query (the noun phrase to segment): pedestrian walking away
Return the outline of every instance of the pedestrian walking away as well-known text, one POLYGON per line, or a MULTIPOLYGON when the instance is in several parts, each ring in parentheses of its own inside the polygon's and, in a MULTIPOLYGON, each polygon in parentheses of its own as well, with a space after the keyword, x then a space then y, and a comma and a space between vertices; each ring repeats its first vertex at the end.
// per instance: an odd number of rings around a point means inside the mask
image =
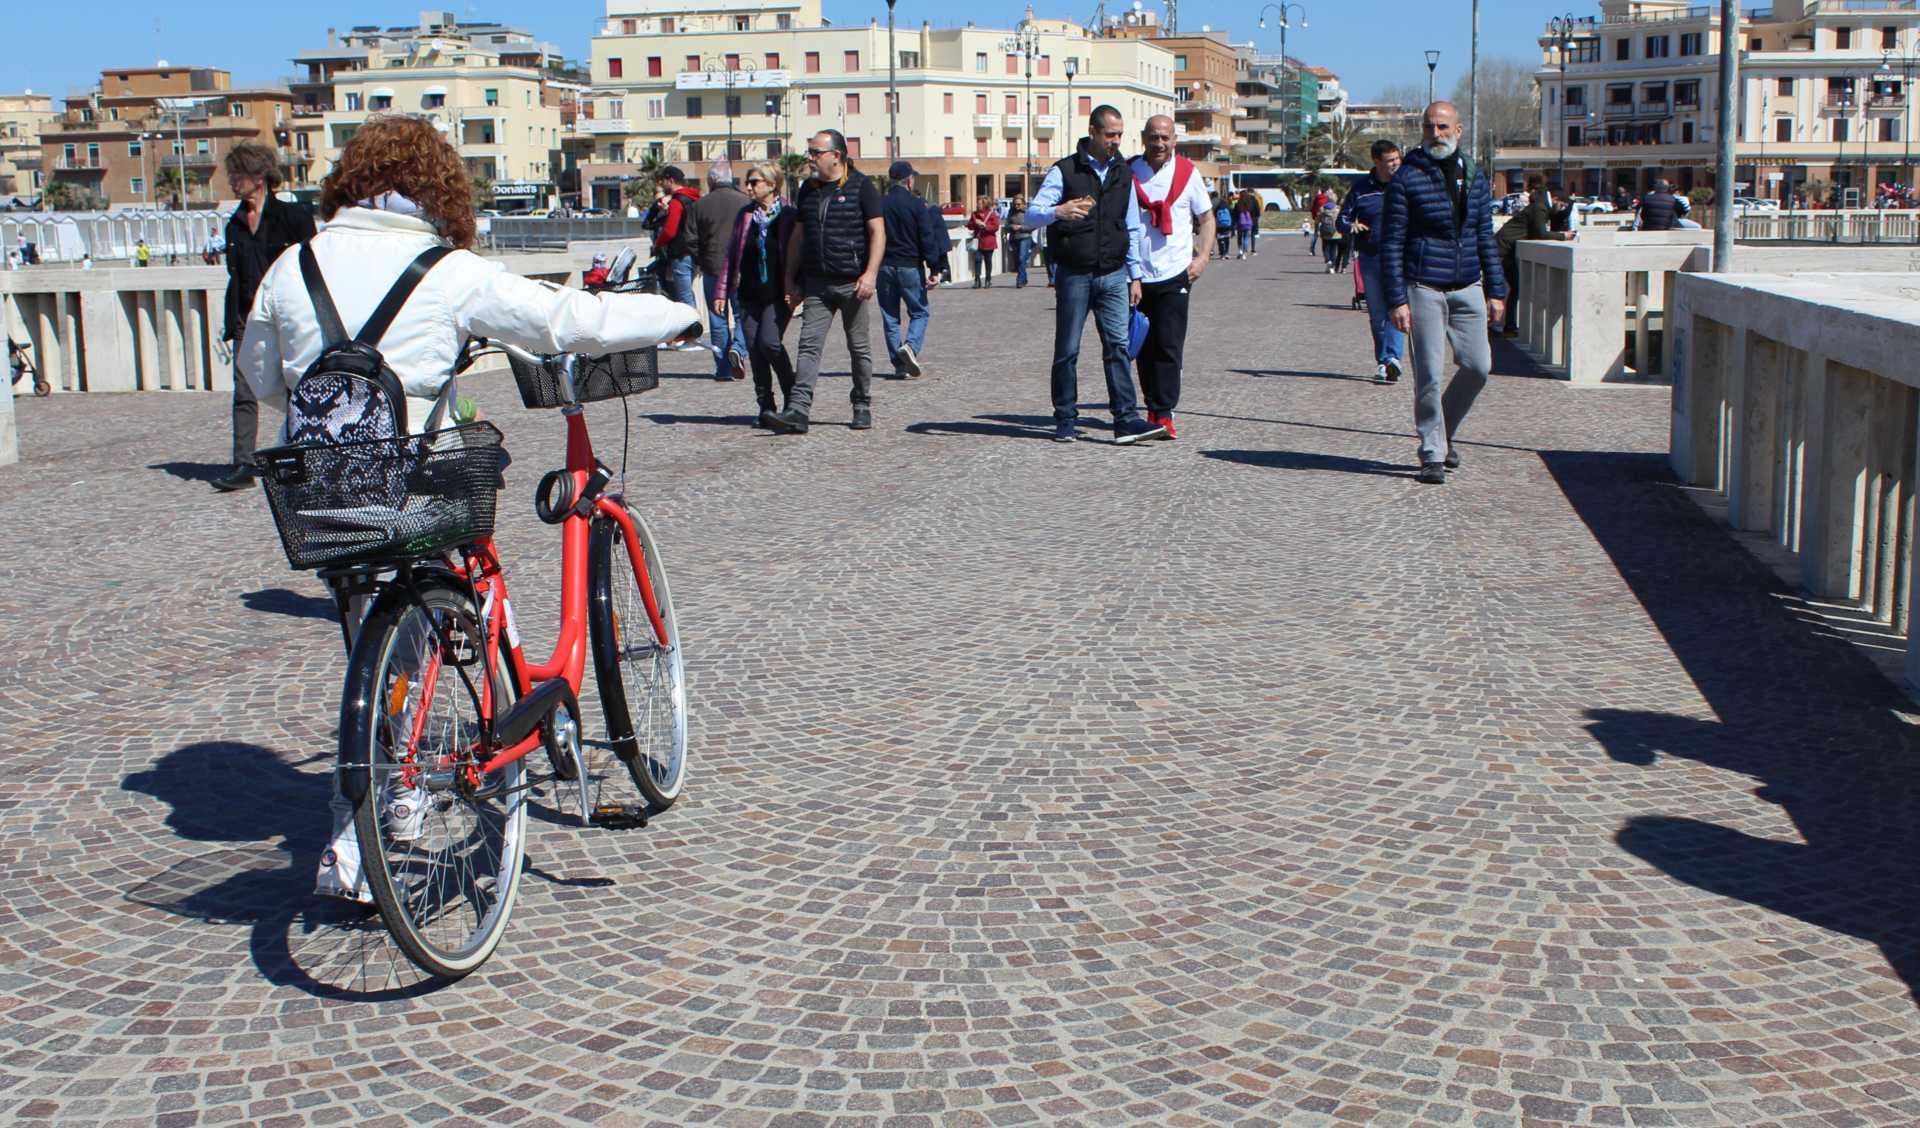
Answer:
POLYGON ((831 129, 814 134, 807 151, 813 172, 796 196, 797 221, 789 240, 786 265, 786 300, 803 308, 795 380, 789 407, 769 420, 777 432, 804 433, 807 429, 826 336, 836 315, 840 316, 852 365, 852 430, 871 428, 871 315, 886 239, 881 197, 871 180, 852 166, 843 134, 831 129))
POLYGON ((967 229, 973 235, 975 243, 973 254, 973 288, 992 288, 993 259, 998 243, 999 218, 990 199, 982 195, 978 201, 978 205, 967 221, 967 229))
POLYGON ((1317 220, 1317 224, 1323 259, 1328 274, 1338 273, 1340 267, 1340 247, 1341 237, 1337 224, 1337 212, 1331 206, 1320 210, 1317 220))
POLYGON ((760 164, 747 169, 744 184, 752 204, 737 215, 722 264, 715 302, 722 317, 730 314, 744 330, 758 409, 756 427, 774 429, 773 417, 790 406, 796 371, 782 339, 792 313, 787 294, 786 250, 797 220, 797 212, 781 195, 782 175, 774 165, 760 164), (777 404, 773 395, 776 379, 781 397, 777 404))
POLYGON ((1555 230, 1554 211, 1557 200, 1547 187, 1543 176, 1535 174, 1527 177, 1528 204, 1522 212, 1509 219, 1499 230, 1496 237, 1501 253, 1503 273, 1508 284, 1509 292, 1502 332, 1510 336, 1515 334, 1521 282, 1517 259, 1519 242, 1526 240, 1562 241, 1575 239, 1575 231, 1555 230))
POLYGON ((1238 257, 1243 260, 1251 254, 1257 254, 1256 231, 1263 203, 1259 196, 1250 189, 1242 192, 1236 200, 1233 209, 1238 242, 1238 257))
POLYGON ((655 243, 656 253, 655 268, 659 273, 666 296, 685 305, 695 305, 693 278, 696 256, 696 234, 692 210, 698 199, 697 193, 685 184, 685 174, 676 166, 669 165, 655 172, 656 206, 660 224, 655 243))
POLYGON ((1405 335, 1392 324, 1382 288, 1380 250, 1386 191, 1401 163, 1401 151, 1394 142, 1381 138, 1371 145, 1372 171, 1350 189, 1337 216, 1336 224, 1350 235, 1355 251, 1355 276, 1366 306, 1373 344, 1374 378, 1383 383, 1396 383, 1402 375, 1405 353, 1405 335))
POLYGON ((1234 227, 1233 212, 1225 194, 1216 193, 1213 200, 1215 223, 1215 234, 1218 257, 1224 260, 1230 256, 1234 227))
POLYGON ((1484 175, 1459 148, 1462 132, 1454 105, 1437 100, 1423 114, 1423 145, 1407 154, 1387 188, 1381 240, 1381 288, 1395 328, 1410 334, 1415 378, 1415 421, 1419 436, 1419 482, 1443 485, 1448 471, 1461 465, 1453 439, 1487 381, 1491 366, 1490 325, 1501 322, 1507 290, 1491 221, 1490 187, 1484 175), (1442 390, 1443 368, 1450 343, 1458 369, 1442 390))
MULTIPOLYGON (((262 279, 285 250, 308 242, 315 236, 316 224, 304 205, 281 202, 275 194, 283 179, 277 151, 261 142, 238 142, 226 155, 223 162, 227 180, 241 201, 225 227, 227 282, 222 339, 237 348, 262 279)), ((212 482, 213 488, 228 493, 255 485, 259 406, 251 384, 242 378, 234 381, 231 412, 232 452, 230 472, 212 482)))
POLYGON ((1157 115, 1148 119, 1142 134, 1143 154, 1129 162, 1142 221, 1140 254, 1143 270, 1139 307, 1150 325, 1137 359, 1141 391, 1147 407, 1147 422, 1162 429, 1161 437, 1172 441, 1177 435, 1174 413, 1180 396, 1184 349, 1191 290, 1207 267, 1215 223, 1212 205, 1191 161, 1174 153, 1175 123, 1170 116, 1157 115))
POLYGON ((1048 230, 1049 259, 1056 263, 1056 336, 1050 377, 1056 442, 1071 442, 1078 438, 1078 359, 1085 320, 1091 311, 1100 340, 1116 443, 1128 444, 1160 435, 1162 428, 1141 418, 1128 357, 1130 306, 1138 304, 1143 274, 1140 208, 1131 173, 1119 152, 1124 133, 1123 115, 1111 105, 1099 105, 1089 117, 1089 132, 1073 153, 1052 165, 1027 210, 1028 225, 1048 230))
POLYGON ((929 289, 938 285, 945 262, 945 238, 935 212, 914 192, 915 170, 909 161, 897 160, 890 166, 888 175, 892 185, 882 204, 887 244, 877 282, 877 296, 884 337, 895 380, 917 378, 923 374, 920 357, 930 320, 929 289), (905 307, 907 324, 903 335, 901 321, 901 306, 905 307))
POLYGON ((707 191, 692 207, 695 237, 695 258, 702 277, 703 290, 708 309, 709 344, 714 354, 714 379, 721 381, 745 379, 747 371, 747 332, 742 322, 714 309, 723 262, 738 219, 750 204, 748 196, 735 186, 731 164, 725 160, 713 162, 706 174, 707 191))
POLYGON ((1033 245, 1032 230, 1027 226, 1025 215, 1028 201, 1024 192, 1015 192, 1010 202, 1005 221, 1005 240, 1010 259, 1010 267, 1015 275, 1015 289, 1026 287, 1033 245))

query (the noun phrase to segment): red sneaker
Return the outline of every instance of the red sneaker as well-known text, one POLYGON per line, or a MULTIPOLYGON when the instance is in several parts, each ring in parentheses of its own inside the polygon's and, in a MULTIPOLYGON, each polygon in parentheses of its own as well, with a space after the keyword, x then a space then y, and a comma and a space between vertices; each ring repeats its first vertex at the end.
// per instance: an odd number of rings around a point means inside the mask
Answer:
POLYGON ((1165 433, 1161 437, 1163 441, 1174 441, 1177 437, 1173 412, 1170 411, 1159 415, 1157 422, 1165 427, 1165 433))

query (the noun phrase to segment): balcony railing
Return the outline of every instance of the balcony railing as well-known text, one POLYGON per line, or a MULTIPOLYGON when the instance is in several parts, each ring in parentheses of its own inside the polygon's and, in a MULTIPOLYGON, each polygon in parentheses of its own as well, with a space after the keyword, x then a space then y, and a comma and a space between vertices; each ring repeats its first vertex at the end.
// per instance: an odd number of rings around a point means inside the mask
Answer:
POLYGON ((1026 116, 1022 114, 1007 114, 1005 118, 1005 131, 1011 133, 1023 132, 1027 124, 1026 116))
POLYGON ((590 119, 583 120, 578 123, 580 130, 588 134, 614 134, 631 132, 628 119, 622 117, 618 118, 590 119))
POLYGON ((973 125, 976 131, 990 131, 998 127, 999 121, 998 115, 976 113, 973 117, 973 125))
POLYGON ((1633 103, 1608 103, 1605 108, 1605 116, 1612 117, 1628 117, 1634 115, 1635 109, 1633 103))
POLYGON ((1669 102, 1663 101, 1643 101, 1639 103, 1639 112, 1645 114, 1669 112, 1669 102))
POLYGON ((189 167, 203 167, 213 165, 216 161, 215 155, 210 153, 161 154, 158 159, 159 167, 178 167, 182 165, 189 167))
POLYGON ((1054 132, 1059 128, 1060 119, 1059 115, 1049 114, 1040 114, 1035 116, 1035 134, 1049 134, 1054 132))
POLYGON ((1216 99, 1206 98, 1190 98, 1181 100, 1176 103, 1176 111, 1209 111, 1218 112, 1225 109, 1222 103, 1216 99))
POLYGON ((1869 109, 1886 110, 1901 110, 1905 104, 1905 98, 1901 95, 1895 94, 1893 95, 1874 95, 1868 101, 1867 105, 1869 109))
POLYGON ((70 157, 62 155, 55 158, 54 169, 59 170, 102 170, 107 166, 103 157, 82 157, 78 156, 70 157))
POLYGON ((1822 108, 1829 111, 1843 112, 1859 107, 1860 99, 1850 96, 1845 97, 1829 94, 1822 97, 1822 108))

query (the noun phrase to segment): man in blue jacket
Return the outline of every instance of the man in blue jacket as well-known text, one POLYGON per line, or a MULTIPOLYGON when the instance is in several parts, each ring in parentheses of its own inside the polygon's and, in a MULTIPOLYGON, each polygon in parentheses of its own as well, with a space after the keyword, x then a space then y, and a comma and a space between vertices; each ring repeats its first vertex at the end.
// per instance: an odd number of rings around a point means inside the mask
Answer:
POLYGON ((1350 190, 1340 210, 1335 226, 1353 240, 1357 265, 1366 295, 1366 302, 1376 359, 1375 380, 1389 384, 1401 378, 1405 339, 1403 334, 1391 324, 1381 285, 1379 249, 1386 190, 1401 163, 1401 149, 1391 140, 1379 139, 1370 147, 1374 170, 1350 190))
POLYGON ((913 189, 916 172, 910 162, 898 159, 888 168, 892 185, 882 204, 887 244, 878 278, 877 296, 888 353, 893 363, 895 379, 919 378, 923 372, 919 357, 930 318, 928 302, 928 288, 939 284, 939 273, 944 267, 943 238, 936 225, 935 215, 913 189), (900 311, 904 304, 908 322, 903 338, 900 311))
POLYGON ((1461 464, 1451 440, 1487 381, 1491 366, 1490 326, 1502 322, 1507 291, 1491 219, 1490 187, 1483 174, 1459 148, 1462 135, 1455 106, 1441 100, 1428 106, 1423 116, 1423 145, 1408 153, 1386 190, 1380 252, 1381 293, 1395 328, 1411 335, 1415 382, 1415 422, 1419 433, 1420 483, 1445 484, 1448 470, 1461 464), (1449 343, 1459 368, 1442 392, 1442 375, 1449 343))

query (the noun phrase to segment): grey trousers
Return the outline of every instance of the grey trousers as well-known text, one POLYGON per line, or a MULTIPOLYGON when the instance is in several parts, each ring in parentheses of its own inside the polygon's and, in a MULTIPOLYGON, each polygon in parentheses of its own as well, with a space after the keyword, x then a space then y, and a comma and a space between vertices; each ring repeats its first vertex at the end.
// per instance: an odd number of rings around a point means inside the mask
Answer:
POLYGON ((870 406, 872 373, 871 326, 874 301, 855 299, 855 282, 830 282, 815 278, 802 278, 804 296, 794 382, 787 406, 805 415, 810 411, 826 337, 836 313, 840 315, 851 361, 853 386, 849 401, 856 407, 870 406))
POLYGON ((236 370, 233 374, 234 390, 231 415, 233 443, 232 462, 234 466, 254 466, 258 434, 259 405, 248 380, 236 370))
POLYGON ((1414 284, 1408 291, 1412 319, 1411 356, 1413 363, 1416 426, 1419 436, 1419 460, 1424 464, 1444 461, 1454 435, 1487 382, 1491 366, 1491 347, 1483 286, 1477 285, 1447 292, 1414 284), (1458 369, 1442 391, 1447 348, 1450 343, 1458 369))

